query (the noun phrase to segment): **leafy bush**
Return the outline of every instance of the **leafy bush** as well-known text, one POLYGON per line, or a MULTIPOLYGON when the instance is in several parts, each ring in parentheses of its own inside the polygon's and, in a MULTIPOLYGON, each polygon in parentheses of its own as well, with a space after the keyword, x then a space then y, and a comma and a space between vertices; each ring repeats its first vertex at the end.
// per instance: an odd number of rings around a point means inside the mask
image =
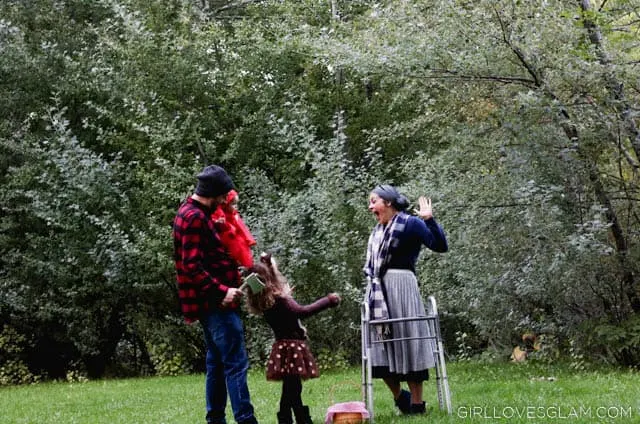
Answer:
POLYGON ((593 331, 588 332, 586 345, 588 345, 591 352, 601 353, 606 360, 632 367, 637 367, 640 362, 640 353, 637 348, 640 344, 640 316, 634 316, 622 322, 610 322, 603 320, 595 324, 593 331))
POLYGON ((13 328, 7 325, 3 325, 0 335, 0 386, 18 384, 26 384, 36 382, 40 380, 39 376, 33 375, 25 361, 24 350, 30 343, 28 339, 13 328))

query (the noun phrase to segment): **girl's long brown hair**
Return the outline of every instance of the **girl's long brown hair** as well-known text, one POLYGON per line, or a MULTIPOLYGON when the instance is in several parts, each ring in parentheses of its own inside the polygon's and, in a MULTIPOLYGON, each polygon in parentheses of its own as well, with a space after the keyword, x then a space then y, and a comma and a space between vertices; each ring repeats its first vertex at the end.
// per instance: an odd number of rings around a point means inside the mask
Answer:
POLYGON ((248 310, 251 314, 258 315, 262 315, 264 311, 270 309, 275 303, 277 298, 291 295, 291 289, 286 279, 279 271, 276 264, 271 255, 267 253, 263 253, 258 262, 248 269, 249 272, 256 273, 265 286, 261 292, 255 294, 249 289, 245 297, 245 302, 248 310))

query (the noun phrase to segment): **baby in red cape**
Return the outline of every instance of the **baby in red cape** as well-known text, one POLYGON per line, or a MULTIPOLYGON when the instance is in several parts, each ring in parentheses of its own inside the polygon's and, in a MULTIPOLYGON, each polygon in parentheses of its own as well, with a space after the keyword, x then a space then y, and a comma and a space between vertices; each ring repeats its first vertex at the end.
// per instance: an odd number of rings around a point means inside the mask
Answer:
POLYGON ((212 218, 216 225, 221 241, 226 248, 230 255, 239 265, 247 268, 253 266, 253 257, 251 247, 257 243, 238 212, 238 202, 239 198, 238 194, 235 190, 231 190, 228 194, 224 202, 213 213, 212 218))

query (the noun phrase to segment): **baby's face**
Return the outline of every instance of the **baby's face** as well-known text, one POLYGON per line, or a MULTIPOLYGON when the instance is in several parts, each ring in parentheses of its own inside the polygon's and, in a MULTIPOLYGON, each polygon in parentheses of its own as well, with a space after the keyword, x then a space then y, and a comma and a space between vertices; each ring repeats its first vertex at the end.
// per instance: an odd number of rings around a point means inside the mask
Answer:
POLYGON ((238 196, 235 196, 232 200, 223 204, 223 209, 229 211, 237 211, 238 209, 238 196))

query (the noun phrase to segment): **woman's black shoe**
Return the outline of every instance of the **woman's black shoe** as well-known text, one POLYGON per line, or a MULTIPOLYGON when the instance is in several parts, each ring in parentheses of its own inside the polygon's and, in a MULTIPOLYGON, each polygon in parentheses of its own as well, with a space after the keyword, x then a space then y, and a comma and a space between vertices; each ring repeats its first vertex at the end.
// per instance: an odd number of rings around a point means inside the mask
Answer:
POLYGON ((405 390, 401 390, 400 394, 396 400, 395 398, 395 404, 402 414, 407 414, 411 413, 411 397, 410 392, 405 390))
POLYGON ((418 404, 413 404, 413 402, 410 406, 410 414, 422 414, 426 413, 426 406, 425 402, 422 402, 418 404))

